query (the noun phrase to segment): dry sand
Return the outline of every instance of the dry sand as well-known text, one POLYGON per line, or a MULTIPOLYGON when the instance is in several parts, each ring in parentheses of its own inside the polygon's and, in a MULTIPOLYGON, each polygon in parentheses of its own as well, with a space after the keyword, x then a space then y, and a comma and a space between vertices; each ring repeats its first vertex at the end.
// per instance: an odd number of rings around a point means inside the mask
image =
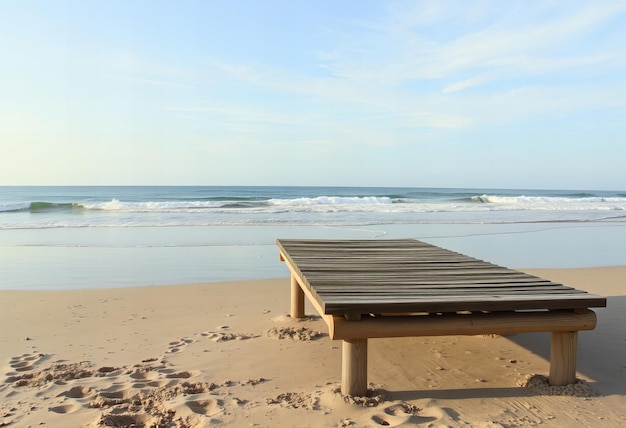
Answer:
POLYGON ((369 373, 372 395, 362 403, 346 400, 337 392, 341 374, 341 343, 329 340, 324 323, 316 316, 300 321, 289 319, 289 279, 283 279, 180 286, 76 291, 0 291, 0 426, 31 427, 194 427, 211 426, 306 427, 365 426, 500 427, 552 426, 559 427, 626 427, 626 267, 590 269, 533 270, 529 272, 609 297, 607 309, 597 309, 598 325, 595 331, 579 333, 578 385, 562 388, 546 388, 541 375, 548 374, 549 334, 523 334, 512 336, 428 337, 369 340, 369 373))

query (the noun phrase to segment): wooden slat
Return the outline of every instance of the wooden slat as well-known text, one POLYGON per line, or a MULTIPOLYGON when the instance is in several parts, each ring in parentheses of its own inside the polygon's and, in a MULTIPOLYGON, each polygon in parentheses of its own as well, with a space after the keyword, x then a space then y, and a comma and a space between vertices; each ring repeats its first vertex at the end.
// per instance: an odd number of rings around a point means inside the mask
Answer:
POLYGON ((447 297, 451 295, 456 295, 460 296, 465 295, 478 294, 483 295, 488 294, 493 296, 498 295, 503 296, 509 294, 515 294, 524 293, 536 295, 540 293, 543 294, 584 294, 586 293, 570 289, 545 286, 547 287, 510 287, 506 289, 493 287, 474 287, 470 288, 458 287, 449 287, 442 289, 435 287, 414 289, 416 288, 402 288, 398 292, 390 293, 383 287, 351 287, 347 288, 327 287, 322 288, 316 285, 316 290, 323 295, 361 295, 365 293, 369 295, 381 294, 387 296, 399 295, 404 296, 414 295, 435 296, 447 297))
POLYGON ((440 312, 471 311, 501 311, 535 309, 562 309, 607 306, 605 298, 530 275, 486 262, 415 240, 277 240, 281 255, 292 271, 327 315, 369 313, 440 312))

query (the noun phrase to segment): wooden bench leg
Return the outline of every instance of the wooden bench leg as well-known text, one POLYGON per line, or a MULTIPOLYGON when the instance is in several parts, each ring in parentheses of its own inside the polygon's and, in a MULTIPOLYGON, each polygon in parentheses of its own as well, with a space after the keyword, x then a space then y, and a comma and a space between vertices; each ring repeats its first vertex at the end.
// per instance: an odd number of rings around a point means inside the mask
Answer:
POLYGON ((577 330, 572 332, 552 332, 550 358, 550 363, 549 384, 555 386, 564 386, 570 384, 575 383, 576 379, 577 340, 578 334, 577 330))
POLYGON ((351 340, 343 340, 342 351, 342 374, 341 391, 343 395, 364 396, 367 394, 367 339, 353 339, 351 340))
POLYGON ((304 304, 305 295, 298 282, 294 275, 291 275, 291 309, 290 314, 291 318, 305 318, 304 304))

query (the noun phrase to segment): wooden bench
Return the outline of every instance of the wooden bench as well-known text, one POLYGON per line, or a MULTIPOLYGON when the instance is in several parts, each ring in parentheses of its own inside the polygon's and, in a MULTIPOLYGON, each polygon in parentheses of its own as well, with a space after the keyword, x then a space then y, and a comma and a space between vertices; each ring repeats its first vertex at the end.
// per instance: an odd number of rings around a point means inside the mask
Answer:
POLYGON ((278 239, 280 258, 291 270, 291 318, 304 318, 304 298, 305 294, 327 325, 331 339, 342 340, 342 376, 341 389, 343 394, 362 396, 367 393, 367 339, 374 338, 423 336, 499 334, 552 331, 549 379, 551 385, 568 385, 576 380, 576 354, 578 331, 595 329, 597 316, 588 307, 606 307, 606 298, 476 259, 416 240, 292 240, 278 239))

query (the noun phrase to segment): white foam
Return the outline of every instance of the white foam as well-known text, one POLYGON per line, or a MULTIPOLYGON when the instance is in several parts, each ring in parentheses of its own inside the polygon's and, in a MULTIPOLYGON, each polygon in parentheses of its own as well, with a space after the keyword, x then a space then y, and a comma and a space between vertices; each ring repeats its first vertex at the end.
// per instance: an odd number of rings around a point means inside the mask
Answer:
POLYGON ((113 211, 130 212, 191 212, 200 209, 210 209, 224 206, 226 202, 204 201, 162 201, 132 202, 122 202, 116 199, 107 202, 81 203, 80 205, 89 210, 113 211))
POLYGON ((626 210, 626 198, 614 197, 605 198, 601 197, 584 197, 578 198, 556 197, 532 196, 508 196, 483 195, 471 197, 473 201, 491 204, 491 209, 496 210, 531 210, 544 211, 548 210, 561 211, 565 210, 572 211, 589 211, 626 210))
POLYGON ((359 197, 320 196, 313 198, 279 199, 270 199, 268 202, 273 205, 284 206, 313 205, 383 205, 392 204, 393 201, 388 197, 377 197, 373 196, 359 197))
MULTIPOLYGON (((368 196, 358 197, 322 196, 310 198, 306 197, 291 199, 272 199, 265 201, 249 201, 245 202, 229 201, 167 201, 123 202, 116 199, 105 202, 81 203, 80 205, 89 210, 128 212, 183 213, 209 212, 214 213, 252 213, 315 212, 386 212, 409 213, 444 212, 516 211, 597 211, 626 210, 626 198, 614 197, 609 198, 595 197, 572 198, 562 197, 527 196, 501 196, 485 195, 471 197, 472 204, 465 201, 441 201, 410 199, 403 199, 395 201, 388 197, 368 196)), ((4 209, 0 204, 0 210, 4 209)))

